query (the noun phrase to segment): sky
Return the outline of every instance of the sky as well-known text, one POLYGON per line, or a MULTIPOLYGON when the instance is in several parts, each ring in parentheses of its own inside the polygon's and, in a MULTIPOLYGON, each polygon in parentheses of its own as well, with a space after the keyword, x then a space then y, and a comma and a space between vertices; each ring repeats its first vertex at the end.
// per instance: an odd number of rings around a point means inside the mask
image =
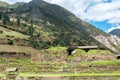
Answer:
MULTIPOLYGON (((78 17, 90 23, 98 28, 103 30, 107 32, 111 32, 110 31, 117 28, 120 29, 120 0, 44 0, 53 4, 57 4, 67 9, 73 13, 78 17)), ((20 1, 27 2, 32 1, 30 0, 1 0, 9 3, 14 3, 19 1, 20 3, 20 1)))

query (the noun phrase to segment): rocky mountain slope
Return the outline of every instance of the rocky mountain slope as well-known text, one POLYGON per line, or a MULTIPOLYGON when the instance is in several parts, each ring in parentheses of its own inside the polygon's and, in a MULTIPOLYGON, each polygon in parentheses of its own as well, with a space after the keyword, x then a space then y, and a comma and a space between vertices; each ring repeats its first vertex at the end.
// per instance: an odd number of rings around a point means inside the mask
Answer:
POLYGON ((15 7, 21 6, 25 4, 25 2, 17 2, 13 4, 5 3, 7 2, 0 1, 0 7, 13 8, 17 8, 15 7))
POLYGON ((109 33, 113 35, 115 35, 119 37, 120 37, 120 29, 115 29, 110 32, 109 33))
POLYGON ((21 6, 25 4, 25 2, 17 2, 11 5, 12 8, 17 8, 15 7, 21 6))
POLYGON ((118 53, 120 52, 120 38, 116 36, 112 35, 108 36, 105 36, 101 34, 101 35, 96 36, 95 39, 97 40, 106 46, 113 51, 113 52, 118 53))
POLYGON ((7 3, 5 3, 7 2, 0 1, 0 7, 9 7, 11 5, 7 3))
POLYGON ((31 36, 29 39, 31 46, 37 49, 46 48, 53 46, 60 46, 79 45, 97 45, 100 47, 104 47, 105 49, 105 46, 114 51, 117 52, 119 51, 120 43, 119 38, 106 33, 103 31, 98 29, 92 25, 78 18, 73 14, 67 10, 57 5, 48 3, 42 0, 34 0, 28 3, 24 3, 23 5, 16 7, 14 7, 3 12, 2 11, 4 10, 0 10, 2 14, 0 15, 4 16, 5 14, 9 16, 10 18, 10 22, 6 24, 0 24, 4 26, 6 26, 5 27, 31 36))

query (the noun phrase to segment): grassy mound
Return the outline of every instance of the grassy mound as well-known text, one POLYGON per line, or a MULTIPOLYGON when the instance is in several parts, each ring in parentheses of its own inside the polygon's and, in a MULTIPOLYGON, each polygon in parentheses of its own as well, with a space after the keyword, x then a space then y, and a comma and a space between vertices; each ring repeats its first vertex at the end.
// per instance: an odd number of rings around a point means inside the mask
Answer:
POLYGON ((107 50, 91 50, 87 52, 85 52, 85 51, 80 49, 76 49, 73 54, 73 55, 68 57, 68 59, 72 61, 72 62, 76 62, 89 61, 93 61, 106 60, 115 60, 116 59, 115 54, 114 54, 107 50))

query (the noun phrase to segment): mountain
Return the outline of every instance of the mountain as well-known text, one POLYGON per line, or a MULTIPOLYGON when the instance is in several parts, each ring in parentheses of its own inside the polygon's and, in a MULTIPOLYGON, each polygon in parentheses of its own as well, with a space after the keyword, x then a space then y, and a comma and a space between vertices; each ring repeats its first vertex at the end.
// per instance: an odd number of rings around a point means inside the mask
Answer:
POLYGON ((117 52, 120 50, 119 47, 120 46, 119 43, 120 43, 119 38, 116 38, 111 35, 106 33, 103 31, 98 29, 92 25, 82 20, 74 15, 74 14, 67 10, 62 7, 55 4, 51 4, 46 2, 42 0, 34 0, 28 3, 24 3, 23 5, 17 7, 13 7, 13 9, 11 10, 6 11, 6 15, 10 15, 9 16, 11 20, 11 23, 5 24, 1 24, 7 28, 30 36, 29 41, 31 46, 37 49, 47 48, 53 46, 61 46, 78 45, 98 45, 99 47, 106 48, 106 47, 113 51, 117 52))
POLYGON ((84 28, 83 22, 73 14, 67 10, 57 5, 48 3, 42 0, 34 0, 30 2, 19 7, 15 9, 15 14, 17 15, 28 22, 32 21, 40 24, 36 24, 43 27, 42 28, 44 29, 44 32, 46 32, 46 30, 49 35, 49 37, 54 37, 54 39, 51 38, 52 41, 56 43, 64 46, 73 45, 92 45, 101 44, 97 41, 90 35, 89 34, 84 28))
POLYGON ((7 3, 5 3, 7 2, 0 1, 0 7, 9 7, 11 5, 7 3))
POLYGON ((52 24, 56 24, 58 27, 61 23, 62 27, 64 24, 64 26, 68 26, 72 28, 77 28, 83 32, 83 33, 86 32, 91 35, 94 35, 95 36, 101 33, 105 35, 109 35, 107 34, 101 30, 98 29, 92 25, 84 21, 79 18, 78 18, 73 14, 67 10, 59 6, 54 4, 50 4, 42 0, 35 0, 31 1, 31 2, 20 7, 15 10, 17 15, 18 14, 20 15, 18 16, 29 18, 28 20, 30 21, 31 20, 41 22, 41 21, 45 22, 49 21, 52 24), (26 16, 23 14, 27 14, 26 16))
POLYGON ((108 36, 105 36, 101 34, 99 35, 94 37, 94 38, 103 44, 111 50, 116 53, 119 53, 120 51, 120 38, 116 36, 112 35, 108 36))
POLYGON ((17 2, 13 4, 5 3, 7 2, 0 1, 0 7, 11 8, 15 8, 19 6, 21 6, 25 4, 25 2, 17 2))
POLYGON ((15 7, 21 6, 25 4, 25 2, 17 2, 11 5, 12 8, 17 8, 15 7))
POLYGON ((115 29, 111 31, 110 34, 115 35, 119 37, 120 37, 120 29, 115 29))

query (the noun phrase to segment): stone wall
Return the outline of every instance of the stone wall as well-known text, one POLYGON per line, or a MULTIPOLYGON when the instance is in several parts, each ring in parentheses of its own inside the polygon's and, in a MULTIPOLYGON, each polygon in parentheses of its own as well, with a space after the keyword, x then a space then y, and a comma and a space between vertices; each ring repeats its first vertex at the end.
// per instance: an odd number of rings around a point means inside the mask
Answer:
POLYGON ((38 53, 31 54, 31 57, 32 61, 41 62, 65 62, 63 61, 69 62, 73 62, 73 63, 77 62, 77 63, 85 61, 85 62, 88 61, 94 61, 109 60, 115 60, 116 58, 115 54, 111 54, 103 53, 105 54, 100 53, 99 55, 98 51, 96 54, 89 54, 84 52, 86 51, 82 51, 76 52, 72 55, 70 56, 68 56, 68 52, 65 50, 60 50, 56 51, 52 50, 54 51, 46 50, 42 50, 38 53))
POLYGON ((32 61, 43 62, 43 61, 46 62, 63 62, 67 60, 67 56, 68 54, 66 50, 50 51, 52 50, 42 50, 38 53, 35 53, 31 55, 31 59, 32 61))
POLYGON ((112 54, 103 54, 105 55, 99 54, 101 55, 89 55, 87 59, 87 61, 93 61, 106 60, 115 60, 116 58, 116 56, 112 54))
POLYGON ((0 52, 0 57, 11 58, 30 58, 31 56, 32 55, 21 52, 0 52))
MULTIPOLYGON (((29 46, 29 41, 27 39, 23 39, 15 38, 17 39, 13 39, 13 43, 14 45, 23 46, 29 46)), ((0 44, 8 44, 8 40, 12 39, 8 37, 9 38, 0 38, 0 44)))

